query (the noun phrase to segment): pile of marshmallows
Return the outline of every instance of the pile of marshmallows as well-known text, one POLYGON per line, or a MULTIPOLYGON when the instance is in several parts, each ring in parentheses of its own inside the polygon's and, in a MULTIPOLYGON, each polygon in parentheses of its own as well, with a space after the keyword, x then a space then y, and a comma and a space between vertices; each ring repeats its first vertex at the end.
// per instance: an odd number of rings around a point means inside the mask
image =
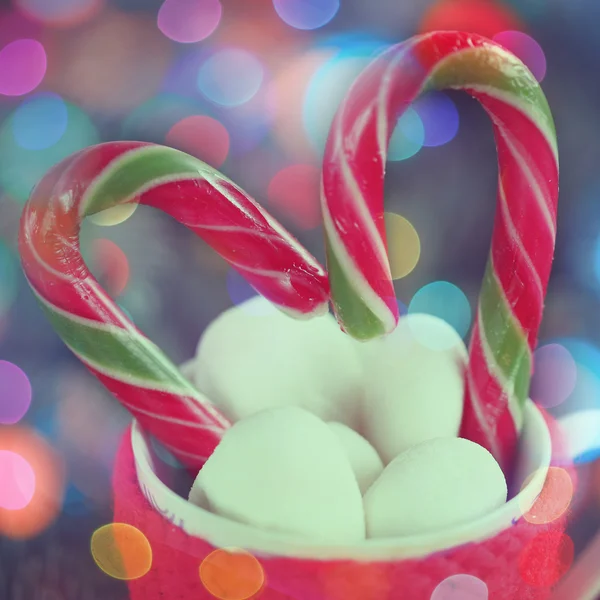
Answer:
POLYGON ((382 339, 360 344, 341 331, 331 315, 298 322, 273 308, 260 296, 224 313, 209 325, 185 374, 234 423, 197 476, 188 500, 218 515, 262 529, 326 543, 351 544, 370 538, 408 536, 440 531, 486 515, 507 501, 507 486, 502 471, 490 453, 481 446, 458 437, 463 408, 464 376, 467 354, 464 343, 451 326, 436 317, 414 313, 402 318, 395 332, 382 339))

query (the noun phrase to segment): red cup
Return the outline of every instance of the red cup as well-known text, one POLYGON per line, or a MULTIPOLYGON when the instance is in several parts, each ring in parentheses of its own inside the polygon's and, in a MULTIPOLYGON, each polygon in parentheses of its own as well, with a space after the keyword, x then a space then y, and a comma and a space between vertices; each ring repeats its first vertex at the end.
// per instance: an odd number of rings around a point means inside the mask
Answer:
POLYGON ((354 546, 332 546, 253 528, 213 514, 189 503, 164 484, 171 478, 170 467, 159 460, 145 432, 135 422, 124 438, 117 456, 114 480, 115 522, 132 524, 147 536, 153 551, 153 567, 144 577, 129 582, 131 600, 210 600, 215 598, 204 587, 199 574, 199 566, 210 553, 219 548, 243 548, 257 558, 264 572, 264 585, 255 597, 270 600, 444 600, 463 598, 470 600, 541 600, 549 598, 552 587, 564 572, 572 546, 564 535, 565 515, 546 523, 534 524, 535 519, 526 518, 543 488, 551 461, 552 443, 547 421, 532 402, 528 400, 515 473, 514 489, 521 491, 499 509, 481 519, 437 533, 403 538, 373 539, 354 546), (442 593, 444 579, 458 575, 477 577, 487 586, 488 595, 451 594, 449 584, 442 593))

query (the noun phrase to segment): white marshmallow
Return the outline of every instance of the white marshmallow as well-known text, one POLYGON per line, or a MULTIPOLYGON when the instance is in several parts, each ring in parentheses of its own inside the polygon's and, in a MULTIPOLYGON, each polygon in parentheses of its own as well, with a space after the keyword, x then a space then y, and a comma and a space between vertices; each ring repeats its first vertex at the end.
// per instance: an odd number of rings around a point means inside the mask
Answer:
POLYGON ((304 407, 324 420, 340 421, 354 428, 357 424, 357 417, 363 392, 361 363, 355 350, 357 343, 341 331, 332 316, 326 315, 308 320, 298 321, 272 308, 268 301, 258 295, 239 307, 228 309, 209 325, 199 343, 195 363, 194 380, 198 388, 210 398, 230 420, 237 421, 264 409, 292 405, 304 407))
POLYGON ((411 448, 392 461, 368 491, 364 498, 368 537, 393 537, 436 532, 483 517, 506 502, 507 486, 501 469, 491 454, 476 443, 460 438, 447 437, 428 441, 411 448))
POLYGON ((200 471, 190 493, 190 502, 197 498, 204 504, 204 496, 211 511, 228 518, 263 529, 295 534, 333 543, 354 543, 365 539, 365 521, 361 494, 349 461, 341 445, 329 426, 309 412, 297 407, 286 407, 263 411, 236 423, 228 430, 214 452, 200 471))
POLYGON ((467 350, 462 340, 452 327, 439 318, 424 314, 409 314, 401 318, 394 332, 382 339, 367 343, 362 352, 365 368, 365 396, 361 432, 373 445, 386 465, 407 448, 432 438, 458 435, 463 409, 464 383, 464 370, 467 359, 467 350))
POLYGON ((383 464, 378 454, 371 444, 362 436, 342 423, 330 422, 328 424, 337 437, 345 451, 353 470, 361 492, 364 495, 367 490, 383 471, 383 464))

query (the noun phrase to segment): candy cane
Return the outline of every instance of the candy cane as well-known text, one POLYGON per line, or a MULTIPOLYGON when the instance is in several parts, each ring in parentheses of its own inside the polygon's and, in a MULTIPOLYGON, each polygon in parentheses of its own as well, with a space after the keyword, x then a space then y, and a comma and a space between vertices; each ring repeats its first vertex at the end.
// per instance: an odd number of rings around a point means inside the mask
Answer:
POLYGON ((499 159, 498 199, 491 250, 479 298, 478 312, 472 335, 466 383, 467 392, 462 435, 488 448, 506 471, 510 466, 522 422, 522 410, 528 391, 532 361, 555 245, 558 186, 558 163, 555 130, 548 104, 536 80, 519 60, 503 48, 479 36, 453 32, 437 32, 413 38, 386 51, 364 70, 339 108, 329 136, 324 159, 322 200, 327 250, 327 261, 334 309, 342 328, 354 337, 365 340, 392 331, 397 323, 398 313, 387 254, 383 212, 383 189, 387 147, 396 120, 421 91, 436 89, 463 89, 479 100, 492 119, 499 159))
POLYGON ((139 202, 165 211, 206 241, 260 292, 278 307, 296 317, 313 315, 327 310, 328 286, 325 272, 312 256, 273 219, 236 185, 204 163, 179 151, 155 145, 132 142, 117 142, 91 147, 71 157, 51 170, 34 190, 22 216, 19 244, 25 274, 47 317, 65 343, 86 366, 133 414, 147 431, 153 434, 184 463, 192 467, 200 467, 217 444, 228 422, 180 373, 175 365, 135 327, 89 272, 81 256, 78 237, 82 220, 87 216, 122 203, 139 202))

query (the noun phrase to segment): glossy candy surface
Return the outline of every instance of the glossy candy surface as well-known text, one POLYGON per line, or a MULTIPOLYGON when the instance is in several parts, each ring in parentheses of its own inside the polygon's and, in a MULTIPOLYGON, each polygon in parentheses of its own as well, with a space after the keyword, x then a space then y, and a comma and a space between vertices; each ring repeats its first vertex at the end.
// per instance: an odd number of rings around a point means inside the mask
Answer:
MULTIPOLYGON (((119 204, 137 202, 163 210, 197 234, 233 266, 262 294, 283 311, 299 318, 319 314, 327 310, 328 286, 325 272, 312 256, 280 225, 240 188, 208 165, 186 154, 166 147, 136 142, 114 142, 88 148, 70 157, 52 169, 35 188, 22 216, 19 244, 24 272, 48 319, 66 344, 85 365, 132 413, 137 419, 183 462, 191 467, 200 467, 216 446, 229 422, 181 374, 179 370, 160 349, 143 335, 100 286, 84 262, 80 252, 79 233, 82 220, 86 217, 119 204)), ((148 240, 148 250, 152 251, 152 240, 148 240)))
POLYGON ((387 149, 396 121, 419 94, 428 90, 461 89, 478 99, 492 120, 498 153, 499 177, 497 206, 490 253, 479 298, 477 317, 471 339, 462 435, 490 450, 506 472, 510 469, 523 419, 523 406, 528 393, 532 363, 555 246, 558 187, 558 164, 555 128, 548 104, 539 84, 523 63, 510 52, 481 36, 457 32, 436 32, 414 37, 382 53, 361 73, 339 108, 329 134, 323 166, 322 205, 326 235, 327 259, 334 309, 343 329, 357 339, 370 339, 393 331, 399 317, 387 253, 384 220, 384 179, 387 149))

